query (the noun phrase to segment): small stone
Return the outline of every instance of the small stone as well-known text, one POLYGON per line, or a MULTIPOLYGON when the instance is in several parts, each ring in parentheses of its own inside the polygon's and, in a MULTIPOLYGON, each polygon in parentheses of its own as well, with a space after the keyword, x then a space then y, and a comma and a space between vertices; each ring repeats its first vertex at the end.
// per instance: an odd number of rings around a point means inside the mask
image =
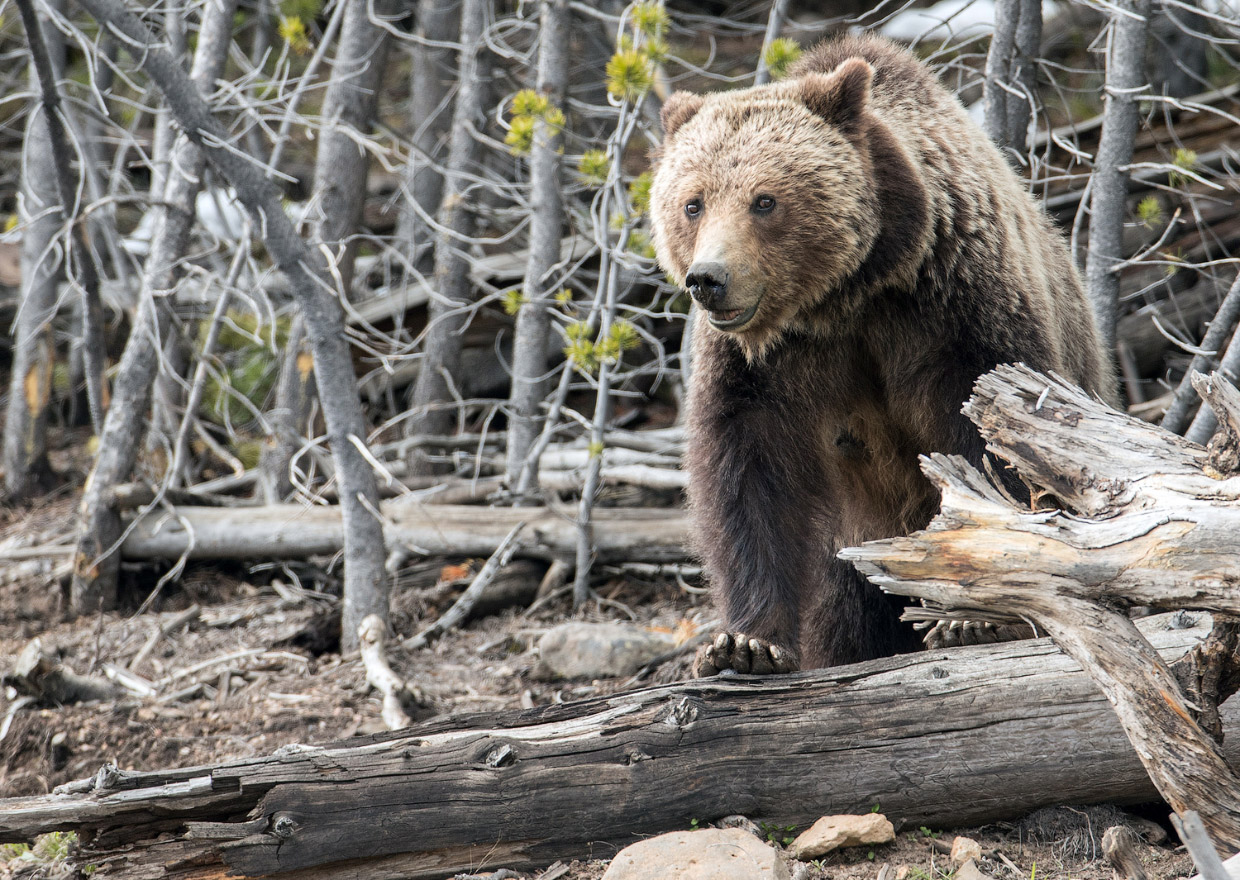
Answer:
POLYGON ((986 875, 981 872, 973 859, 968 859, 953 873, 953 880, 989 880, 986 875))
POLYGON ((790 880, 790 873, 774 849, 743 830, 732 828, 677 832, 662 835, 633 844, 620 851, 613 859, 601 880, 757 880, 790 880))
POLYGON ((879 844, 891 842, 895 837, 893 824, 880 813, 869 813, 862 815, 839 815, 822 817, 809 829, 798 836, 789 849, 791 855, 800 860, 809 860, 818 858, 841 847, 879 844))
POLYGON ((951 848, 950 859, 954 865, 960 866, 970 861, 975 861, 981 858, 981 847, 979 843, 967 837, 957 836, 954 840, 951 848))
POLYGON ((676 647, 673 635, 630 624, 570 622, 555 626, 541 637, 538 644, 539 654, 548 678, 587 679, 631 676, 652 659, 676 647))
POLYGON ((906 880, 911 872, 910 866, 906 865, 901 865, 896 869, 895 876, 895 880, 906 880))

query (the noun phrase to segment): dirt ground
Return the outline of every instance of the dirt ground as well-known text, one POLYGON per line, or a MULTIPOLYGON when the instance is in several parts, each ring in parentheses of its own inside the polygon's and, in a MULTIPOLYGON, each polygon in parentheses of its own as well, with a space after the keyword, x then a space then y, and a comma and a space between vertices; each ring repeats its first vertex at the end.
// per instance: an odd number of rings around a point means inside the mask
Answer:
MULTIPOLYGON (((65 556, 14 560, 18 548, 67 542, 76 498, 63 494, 24 510, 0 513, 0 672, 5 673, 35 637, 75 673, 129 683, 130 691, 110 702, 49 706, 28 702, 11 686, 0 693, 0 796, 43 794, 61 783, 90 776, 105 762, 137 770, 205 764, 270 752, 287 743, 335 740, 384 729, 378 699, 367 685, 361 661, 337 653, 335 578, 328 565, 260 567, 192 566, 179 583, 164 585, 145 612, 135 614, 162 572, 126 567, 129 606, 125 612, 72 621, 64 619, 65 556)), ((1099 848, 1103 830, 1125 817, 1113 808, 1044 810, 1020 823, 982 828, 904 830, 892 844, 846 850, 809 864, 792 863, 794 880, 858 879, 933 880, 955 876, 946 850, 957 832, 981 843, 983 876, 1030 879, 1111 880, 1099 848)), ((478 620, 419 651, 390 650, 393 667, 421 687, 433 714, 524 708, 620 690, 631 682, 610 679, 576 684, 539 680, 533 646, 544 630, 573 616, 567 597, 553 595, 526 609, 509 609, 478 620)), ((688 637, 714 616, 708 602, 693 584, 616 575, 599 588, 601 598, 577 617, 592 620, 633 620, 688 637)), ((416 563, 399 572, 393 596, 392 629, 403 638, 447 608, 480 561, 442 559, 416 563)), ((1187 877, 1194 872, 1187 856, 1166 842, 1146 847, 1147 871, 1154 878, 1187 877)), ((546 877, 589 880, 602 876, 607 863, 582 861, 543 872, 546 877)), ((35 859, 0 850, 0 879, 46 869, 35 859)), ((687 674, 688 656, 658 669, 651 680, 673 680, 687 674)), ((763 829, 776 843, 789 835, 788 829, 763 829)), ((1167 810, 1153 805, 1143 813, 1161 822, 1167 810)), ((1154 823, 1134 819, 1146 833, 1154 823)), ((541 875, 497 874, 497 878, 541 875)))

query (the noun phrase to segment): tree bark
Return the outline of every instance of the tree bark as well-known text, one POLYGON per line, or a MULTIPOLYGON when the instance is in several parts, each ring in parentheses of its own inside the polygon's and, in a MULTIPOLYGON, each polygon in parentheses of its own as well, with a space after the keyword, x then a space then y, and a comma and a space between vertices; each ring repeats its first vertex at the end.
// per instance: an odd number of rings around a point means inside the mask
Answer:
MULTIPOLYGON (((524 276, 523 301, 517 315, 513 355, 506 470, 508 485, 515 490, 522 482, 522 469, 528 466, 530 473, 524 482, 532 491, 538 488, 538 461, 529 457, 542 428, 539 413, 547 393, 547 345, 550 332, 550 313, 556 285, 550 275, 560 261, 564 214, 560 175, 563 132, 538 118, 530 158, 530 198, 531 220, 529 258, 524 276)), ((570 32, 570 16, 567 0, 543 0, 540 15, 539 50, 537 90, 548 98, 552 106, 562 107, 566 86, 570 32)))
MULTIPOLYGON (((312 239, 323 244, 332 255, 333 269, 346 296, 351 289, 358 231, 366 189, 368 156, 357 141, 368 136, 375 112, 389 45, 389 33, 370 18, 388 18, 395 9, 395 0, 348 0, 331 74, 324 97, 318 139, 313 192, 309 203, 314 207, 312 239)), ((261 459, 261 486, 266 503, 279 503, 291 495, 290 467, 305 434, 313 400, 313 355, 307 348, 304 320, 294 320, 282 361, 275 406, 270 415, 272 433, 261 459)), ((375 610, 386 623, 386 612, 375 610)), ((350 629, 356 634, 359 617, 350 629)))
POLYGON ((453 49, 449 44, 460 37, 462 5, 458 3, 445 3, 440 0, 419 0, 416 15, 416 36, 422 43, 415 43, 412 53, 411 93, 409 111, 413 129, 413 150, 406 167, 405 192, 398 224, 397 239, 405 255, 420 272, 432 270, 425 257, 431 254, 435 233, 425 218, 437 215, 442 197, 443 176, 436 164, 442 159, 442 144, 449 129, 452 115, 453 49))
POLYGON ((92 422, 97 434, 100 430, 108 399, 104 375, 106 355, 102 327, 102 308, 99 291, 99 279, 81 213, 81 207, 69 158, 71 147, 57 87, 57 76, 32 0, 18 0, 17 5, 27 34, 32 63, 39 87, 43 121, 47 130, 62 218, 67 229, 65 243, 73 278, 81 293, 81 333, 84 371, 92 422))
POLYGON ((986 60, 984 87, 985 128, 992 141, 1016 156, 1024 155, 1028 145, 1028 132, 1033 106, 1030 99, 1036 93, 1035 64, 1040 48, 1042 28, 1041 0, 1000 0, 996 7, 995 28, 986 60))
POLYGON ((1099 143, 1095 156, 1090 183, 1091 194, 1088 251, 1086 261, 1086 282, 1105 350, 1111 353, 1115 346, 1120 281, 1117 270, 1124 258, 1123 235, 1129 173, 1126 169, 1132 158, 1139 117, 1138 96, 1147 87, 1144 75, 1145 44, 1151 7, 1151 0, 1117 0, 1109 26, 1106 57, 1104 111, 1099 143))
MULTIPOLYGON (((150 516, 132 528, 120 550, 126 559, 174 559, 186 554, 192 559, 267 559, 330 555, 341 551, 343 536, 340 512, 335 507, 287 505, 242 509, 178 506, 174 517, 150 516)), ((490 508, 473 505, 417 505, 396 501, 382 504, 388 541, 395 547, 402 546, 424 555, 489 556, 515 524, 525 519, 529 523, 521 549, 522 555, 543 557, 572 556, 577 534, 567 511, 547 508, 490 508)), ((688 523, 683 511, 660 508, 603 508, 595 511, 595 555, 601 561, 685 562, 688 523)))
MULTIPOLYGON (((1121 610, 1130 606, 1206 609, 1234 616, 1240 613, 1235 535, 1240 527, 1240 485, 1218 469, 1223 458, 1112 409, 1075 388, 1022 367, 1007 366, 982 376, 964 412, 977 424, 991 451, 1009 460, 1030 485, 1046 488, 1073 512, 1029 509, 1006 498, 962 458, 937 455, 923 461, 923 468, 942 495, 942 510, 926 531, 845 550, 840 554, 886 591, 915 597, 957 616, 991 615, 1032 621, 1080 663, 1110 700, 1136 751, 1163 796, 1177 812, 1197 810, 1216 841, 1232 852, 1240 848, 1240 781, 1231 772, 1219 747, 1195 722, 1173 674, 1121 610)), ((1228 425, 1240 425, 1240 393, 1228 425)))
MULTIPOLYGON (((405 422, 408 435, 449 433, 454 421, 453 409, 446 405, 452 398, 454 377, 459 371, 462 335, 474 293, 469 275, 468 240, 474 235, 476 224, 469 176, 476 168, 481 150, 475 131, 485 126, 484 102, 489 91, 488 76, 483 65, 483 35, 490 6, 489 0, 462 0, 461 17, 459 79, 452 120, 444 193, 437 220, 440 229, 435 244, 434 288, 428 311, 429 317, 419 374, 409 403, 414 414, 405 422)), ((429 473, 429 462, 415 449, 408 460, 413 473, 429 473)))
POLYGON ((375 515, 379 498, 374 476, 363 452, 366 430, 347 343, 342 307, 336 297, 345 295, 335 287, 322 254, 301 240, 284 212, 275 189, 254 164, 225 146, 230 140, 188 78, 171 57, 157 45, 146 27, 117 0, 78 0, 99 22, 145 50, 134 57, 164 94, 183 131, 189 134, 235 191, 254 219, 256 228, 266 230, 265 244, 299 301, 307 326, 315 359, 315 372, 340 488, 345 557, 345 603, 357 609, 388 609, 384 565, 385 555, 382 527, 375 515))
POLYGON ((1171 404, 1161 422, 1161 428, 1176 434, 1184 432, 1190 409, 1198 398, 1191 381, 1193 373, 1204 373, 1240 320, 1240 272, 1238 272, 1199 346, 1203 353, 1195 355, 1176 390, 1171 404))
POLYGON ((770 71, 767 64, 767 51, 773 42, 779 38, 786 17, 789 4, 789 0, 773 0, 769 14, 758 64, 755 73, 754 85, 766 85, 770 80, 770 71))
MULTIPOLYGON (((46 119, 47 109, 34 100, 28 117, 23 151, 19 218, 23 228, 21 252, 21 302, 13 330, 13 351, 3 444, 4 489, 8 501, 24 501, 40 491, 52 475, 47 458, 46 428, 55 350, 50 326, 57 310, 57 286, 64 274, 63 249, 56 241, 62 225, 52 142, 46 119)), ((63 75, 65 52, 63 39, 56 28, 43 28, 50 66, 57 80, 63 75)), ((32 66, 30 77, 32 86, 38 86, 38 77, 32 66)))
MULTIPOLYGON (((153 210, 161 213, 142 274, 137 313, 115 378, 114 405, 109 408, 100 437, 98 456, 82 497, 71 596, 72 609, 80 614, 111 607, 116 603, 120 560, 117 550, 122 531, 121 517, 112 504, 112 491, 131 474, 145 437, 154 381, 159 367, 161 349, 168 337, 171 315, 169 298, 177 285, 178 265, 185 252, 195 217, 195 204, 205 166, 203 155, 189 139, 180 135, 173 144, 165 188, 153 210)), ((203 20, 190 79, 200 95, 210 95, 227 59, 235 0, 206 0, 203 5, 203 20)))
MULTIPOLYGON (((290 880, 437 878, 502 866, 524 871, 561 859, 611 855, 635 836, 671 830, 737 813, 772 823, 806 825, 825 813, 868 812, 877 802, 898 827, 945 827, 1014 818, 1047 804, 1141 801, 1154 792, 1105 700, 1075 663, 1044 639, 908 655, 834 670, 761 679, 744 676, 680 683, 517 713, 444 719, 327 747, 290 746, 275 755, 176 771, 100 774, 104 786, 75 782, 53 795, 0 801, 0 840, 21 840, 53 828, 83 831, 80 858, 104 878, 213 878, 275 875, 290 880)), ((1140 625, 1168 659, 1181 654, 1210 628, 1204 614, 1192 629, 1168 629, 1166 618, 1145 618, 1140 625)), ((1226 720, 1229 733, 1240 724, 1233 707, 1226 720)))

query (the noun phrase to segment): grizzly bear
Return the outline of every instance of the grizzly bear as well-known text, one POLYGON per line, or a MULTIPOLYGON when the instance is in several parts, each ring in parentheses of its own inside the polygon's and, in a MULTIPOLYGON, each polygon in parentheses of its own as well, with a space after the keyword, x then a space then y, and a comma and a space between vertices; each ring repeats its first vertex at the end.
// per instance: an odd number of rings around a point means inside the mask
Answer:
POLYGON ((657 156, 651 195, 653 235, 660 264, 695 300, 687 465, 695 545, 712 583, 725 630, 699 654, 695 672, 771 673, 863 661, 919 648, 915 632, 899 620, 903 603, 874 587, 835 554, 843 548, 924 528, 937 509, 938 495, 919 470, 918 456, 935 452, 958 454, 980 466, 985 443, 960 410, 978 376, 999 364, 1013 361, 1061 374, 1106 399, 1114 399, 1114 382, 1082 284, 1063 240, 1002 156, 926 66, 890 41, 865 35, 840 37, 810 50, 782 82, 718 94, 672 93, 662 109, 665 138, 657 156))

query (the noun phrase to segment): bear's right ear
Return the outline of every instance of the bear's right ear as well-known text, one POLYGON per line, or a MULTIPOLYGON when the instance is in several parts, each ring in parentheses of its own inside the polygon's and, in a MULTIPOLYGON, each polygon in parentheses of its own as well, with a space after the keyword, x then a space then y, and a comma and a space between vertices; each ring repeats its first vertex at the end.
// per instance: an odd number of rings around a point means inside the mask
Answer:
POLYGON ((832 124, 846 126, 856 121, 869 100, 870 90, 874 72, 870 64, 860 58, 851 58, 841 64, 829 74, 809 73, 799 79, 802 99, 810 110, 832 124))
POLYGON ((679 128, 696 114, 704 102, 703 96, 683 91, 676 91, 671 94, 664 103, 661 112, 661 120, 665 137, 670 137, 679 128))

